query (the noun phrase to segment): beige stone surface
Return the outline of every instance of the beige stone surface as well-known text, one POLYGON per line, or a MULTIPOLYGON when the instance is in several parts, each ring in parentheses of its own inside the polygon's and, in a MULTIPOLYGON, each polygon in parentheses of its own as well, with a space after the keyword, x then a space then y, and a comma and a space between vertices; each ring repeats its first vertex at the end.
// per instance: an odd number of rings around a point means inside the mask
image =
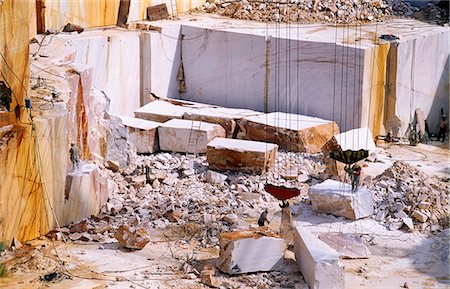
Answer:
POLYGON ((241 231, 223 233, 219 235, 220 245, 220 254, 217 262, 217 266, 222 272, 230 274, 237 274, 262 271, 269 271, 283 261, 286 245, 283 239, 269 231, 267 227, 262 227, 254 229, 241 231))
POLYGON ((225 130, 220 125, 203 122, 194 121, 177 119, 173 119, 161 125, 158 130, 160 146, 160 149, 164 151, 169 151, 193 153, 205 153, 207 148, 207 144, 216 137, 225 137, 225 130))
POLYGON ((107 180, 99 174, 97 166, 93 164, 82 163, 79 168, 71 171, 67 174, 65 191, 64 196, 63 214, 59 220, 63 225, 72 222, 79 221, 87 216, 96 215, 105 203, 108 197, 108 191, 107 180))
POLYGON ((219 124, 225 129, 226 133, 226 137, 232 137, 237 125, 237 122, 246 117, 250 116, 261 115, 262 113, 250 110, 242 109, 238 109, 218 107, 210 107, 204 108, 194 109, 188 112, 183 115, 183 119, 202 121, 219 124))
POLYGON ((193 109, 191 108, 179 105, 175 105, 169 102, 160 100, 156 100, 141 107, 134 112, 136 118, 139 118, 152 121, 164 123, 172 119, 181 119, 185 113, 190 111, 193 109))
POLYGON ((136 118, 122 116, 121 119, 123 123, 128 129, 128 140, 133 143, 136 148, 137 153, 153 153, 159 150, 158 128, 162 123, 155 122, 136 118))
POLYGON ((297 224, 294 233, 294 246, 295 256, 303 276, 310 288, 319 289, 345 289, 344 272, 344 266, 340 263, 339 253, 320 240, 315 236, 302 224, 297 224))
POLYGON ((333 180, 329 179, 321 183, 309 187, 308 196, 312 203, 313 209, 320 212, 334 214, 332 215, 340 216, 354 220, 355 220, 373 215, 374 207, 374 203, 371 191, 360 187, 356 192, 352 192, 351 185, 333 180))
POLYGON ((279 147, 275 144, 261 142, 222 138, 217 138, 208 144, 207 149, 207 159, 209 164, 209 168, 213 170, 223 171, 227 170, 260 173, 273 169, 276 155, 279 147))
POLYGON ((334 122, 318 118, 301 115, 281 113, 282 112, 276 112, 265 115, 261 115, 244 118, 239 124, 240 128, 243 133, 242 138, 252 140, 269 142, 278 144, 280 148, 290 151, 314 153, 320 152, 324 144, 328 142, 334 134, 338 133, 339 129, 334 122))

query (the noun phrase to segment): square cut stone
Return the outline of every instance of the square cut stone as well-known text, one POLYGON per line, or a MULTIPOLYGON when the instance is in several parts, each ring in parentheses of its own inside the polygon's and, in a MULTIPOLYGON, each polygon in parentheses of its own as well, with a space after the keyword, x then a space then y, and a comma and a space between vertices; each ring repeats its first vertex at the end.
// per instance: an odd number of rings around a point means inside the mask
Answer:
POLYGON ((239 126, 243 133, 240 137, 251 140, 269 142, 278 144, 281 148, 289 151, 313 153, 320 152, 324 144, 328 142, 339 129, 335 122, 314 117, 294 114, 290 114, 278 112, 248 117, 239 122, 239 126))
POLYGON ((159 136, 160 149, 164 151, 168 151, 188 153, 205 153, 207 145, 210 141, 217 137, 225 137, 225 130, 220 125, 203 122, 178 119, 173 119, 166 122, 160 126, 158 130, 159 136))
POLYGON ((123 116, 121 116, 122 122, 128 129, 128 137, 129 141, 135 145, 137 153, 153 153, 159 151, 158 128, 162 123, 135 118, 123 116))
POLYGON ((229 274, 237 274, 264 271, 270 271, 278 267, 283 261, 286 249, 286 245, 283 239, 279 236, 270 232, 267 227, 262 227, 258 228, 241 231, 223 233, 219 235, 220 245, 220 252, 217 267, 223 272, 229 274))
POLYGON ((355 220, 370 216, 373 214, 373 208, 374 206, 372 192, 363 188, 358 188, 357 192, 352 192, 351 185, 330 179, 310 187, 309 190, 308 195, 312 203, 313 209, 320 212, 332 214, 337 216, 341 216, 350 219, 355 220))
POLYGON ((244 118, 245 117, 259 115, 263 113, 255 111, 244 109, 240 109, 217 107, 207 107, 205 108, 194 109, 188 112, 183 115, 183 119, 195 120, 202 121, 219 124, 224 128, 226 132, 226 136, 231 138, 233 134, 237 134, 236 127, 237 129, 236 122, 244 118))
POLYGON ((207 159, 209 164, 209 168, 213 170, 224 171, 242 171, 256 173, 261 173, 273 169, 276 155, 278 149, 278 145, 270 143, 233 139, 221 138, 217 138, 208 144, 207 149, 207 159))
POLYGON ((344 267, 341 263, 339 253, 323 242, 301 225, 296 225, 294 232, 294 247, 295 257, 301 272, 310 289, 345 289, 344 274, 344 267))
POLYGON ((184 113, 188 112, 193 108, 179 105, 175 105, 167 101, 155 100, 141 107, 134 111, 135 117, 146 120, 154 121, 163 123, 172 119, 181 119, 184 113))

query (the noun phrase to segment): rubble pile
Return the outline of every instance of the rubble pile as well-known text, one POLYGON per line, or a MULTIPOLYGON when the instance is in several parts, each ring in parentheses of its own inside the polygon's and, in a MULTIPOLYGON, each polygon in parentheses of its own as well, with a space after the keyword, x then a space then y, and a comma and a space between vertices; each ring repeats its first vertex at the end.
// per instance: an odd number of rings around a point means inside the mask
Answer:
POLYGON ((429 177, 419 170, 401 161, 396 161, 391 168, 387 169, 384 173, 375 178, 371 188, 374 192, 375 207, 374 218, 378 221, 385 223, 392 230, 399 229, 405 224, 411 231, 416 230, 423 232, 435 232, 440 231, 449 227, 449 185, 434 178, 429 177))
POLYGON ((325 22, 333 23, 366 22, 386 20, 393 16, 420 17, 425 18, 422 20, 441 21, 448 21, 448 13, 444 10, 432 4, 420 9, 403 0, 340 0, 336 1, 332 0, 308 0, 304 1, 294 0, 289 1, 285 0, 266 1, 252 0, 208 0, 201 8, 202 12, 213 13, 233 18, 266 22, 308 23, 325 22))
MULTIPOLYGON (((127 230, 132 232, 139 231, 161 231, 175 228, 180 231, 178 235, 187 240, 197 240, 202 247, 220 244, 218 235, 223 232, 248 229, 250 225, 255 225, 260 213, 266 208, 274 215, 279 209, 277 200, 264 191, 264 186, 267 181, 286 186, 296 186, 306 193, 308 188, 307 182, 310 178, 319 175, 324 166, 318 162, 319 156, 297 153, 278 152, 274 170, 266 175, 259 175, 225 172, 220 173, 208 169, 206 156, 198 156, 175 153, 161 153, 145 156, 137 156, 136 164, 117 170, 103 169, 114 186, 106 205, 98 215, 78 224, 72 225, 69 230, 62 230, 72 241, 82 241, 107 243, 116 241, 115 234, 121 226, 128 225, 127 230), (148 178, 145 173, 145 166, 149 169, 148 178)), ((129 247, 133 248, 133 243, 129 247)))

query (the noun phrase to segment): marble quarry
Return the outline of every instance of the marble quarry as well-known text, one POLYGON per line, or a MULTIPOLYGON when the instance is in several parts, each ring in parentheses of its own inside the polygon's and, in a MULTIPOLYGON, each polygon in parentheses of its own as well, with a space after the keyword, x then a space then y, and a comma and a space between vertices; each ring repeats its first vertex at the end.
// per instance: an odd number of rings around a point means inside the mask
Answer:
MULTIPOLYGON (((99 211, 111 192, 119 189, 107 181, 101 170, 105 163, 114 163, 116 172, 126 169, 136 153, 150 154, 160 150, 187 153, 207 153, 212 170, 246 170, 260 173, 271 169, 278 148, 295 152, 320 153, 327 142, 334 138, 344 147, 348 147, 348 138, 357 134, 359 139, 369 139, 391 128, 396 135, 402 135, 414 110, 420 106, 432 131, 436 131, 440 107, 448 108, 449 27, 435 26, 412 20, 395 28, 383 23, 361 27, 361 32, 350 28, 345 38, 343 28, 326 25, 319 29, 306 25, 298 25, 289 36, 272 24, 250 23, 244 25, 237 20, 224 21, 202 15, 181 17, 179 21, 155 21, 151 23, 153 30, 142 30, 123 27, 105 28, 117 23, 120 1, 26 1, 0 0, 0 33, 10 37, 0 37, 0 79, 6 80, 13 93, 12 110, 0 112, 0 238, 9 244, 13 238, 22 241, 33 239, 55 228, 57 220, 46 217, 55 215, 61 225, 77 221, 99 211), (69 150, 71 142, 79 147, 81 160, 87 165, 80 175, 72 172, 69 150), (48 29, 59 29, 68 22, 81 25, 86 29, 81 33, 38 34, 48 29), (396 34, 400 39, 394 43, 379 39, 380 34, 396 34), (201 124, 191 137, 192 123, 201 124), (23 107, 27 98, 31 98, 31 109, 23 107), (221 156, 226 152, 230 156, 224 165, 221 156), (349 54, 348 61, 343 59, 344 54, 349 54), (197 146, 192 149, 193 138, 197 146)), ((128 21, 142 21, 151 2, 146 0, 131 0, 128 21)), ((202 4, 193 1, 166 1, 170 14, 176 14, 202 4)), ((352 218, 363 217, 356 211, 352 218)))

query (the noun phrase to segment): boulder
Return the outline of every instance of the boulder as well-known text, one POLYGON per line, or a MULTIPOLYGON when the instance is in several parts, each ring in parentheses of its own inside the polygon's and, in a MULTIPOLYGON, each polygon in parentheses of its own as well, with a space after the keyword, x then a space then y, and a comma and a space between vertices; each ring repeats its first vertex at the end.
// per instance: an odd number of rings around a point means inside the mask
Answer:
POLYGON ((278 144, 281 148, 289 151, 313 153, 317 153, 321 151, 322 147, 332 138, 334 134, 339 132, 339 129, 335 122, 313 117, 301 115, 283 113, 279 112, 269 113, 269 114, 253 116, 244 118, 239 124, 240 129, 243 133, 239 137, 250 140, 269 142, 278 144))
POLYGON ((126 225, 122 225, 122 226, 118 228, 114 235, 114 236, 122 246, 129 249, 138 250, 143 249, 150 239, 146 230, 142 227, 137 228, 126 225))
POLYGON ((123 123, 128 129, 128 139, 136 148, 136 153, 153 153, 159 150, 158 132, 157 130, 161 123, 135 118, 122 116, 121 118, 123 123))
POLYGON ((225 137, 225 130, 220 125, 203 122, 194 121, 177 119, 173 119, 163 124, 159 127, 159 135, 160 149, 164 151, 169 151, 189 153, 205 153, 207 145, 210 141, 217 137, 225 137))
POLYGON ((228 176, 214 171, 208 170, 206 173, 206 181, 212 184, 220 184, 224 183, 228 176))
POLYGON ((216 138, 207 145, 207 159, 209 164, 209 168, 214 170, 223 171, 229 170, 234 171, 242 171, 254 173, 261 173, 273 169, 278 148, 276 144, 252 141, 221 138, 216 138))
POLYGON ((344 289, 344 267, 341 263, 339 253, 323 242, 301 225, 296 225, 294 232, 294 250, 296 259, 303 277, 311 289, 344 289))
POLYGON ((333 180, 326 180, 324 182, 314 185, 309 188, 308 196, 312 203, 313 209, 323 213, 327 213, 355 220, 372 215, 374 210, 374 203, 371 191, 360 187, 356 192, 352 192, 351 185, 333 180))
POLYGON ((270 231, 266 226, 258 228, 241 231, 223 233, 219 235, 220 245, 220 253, 217 266, 222 272, 229 274, 237 274, 264 271, 270 271, 283 261, 286 248, 286 245, 283 239, 270 231))

